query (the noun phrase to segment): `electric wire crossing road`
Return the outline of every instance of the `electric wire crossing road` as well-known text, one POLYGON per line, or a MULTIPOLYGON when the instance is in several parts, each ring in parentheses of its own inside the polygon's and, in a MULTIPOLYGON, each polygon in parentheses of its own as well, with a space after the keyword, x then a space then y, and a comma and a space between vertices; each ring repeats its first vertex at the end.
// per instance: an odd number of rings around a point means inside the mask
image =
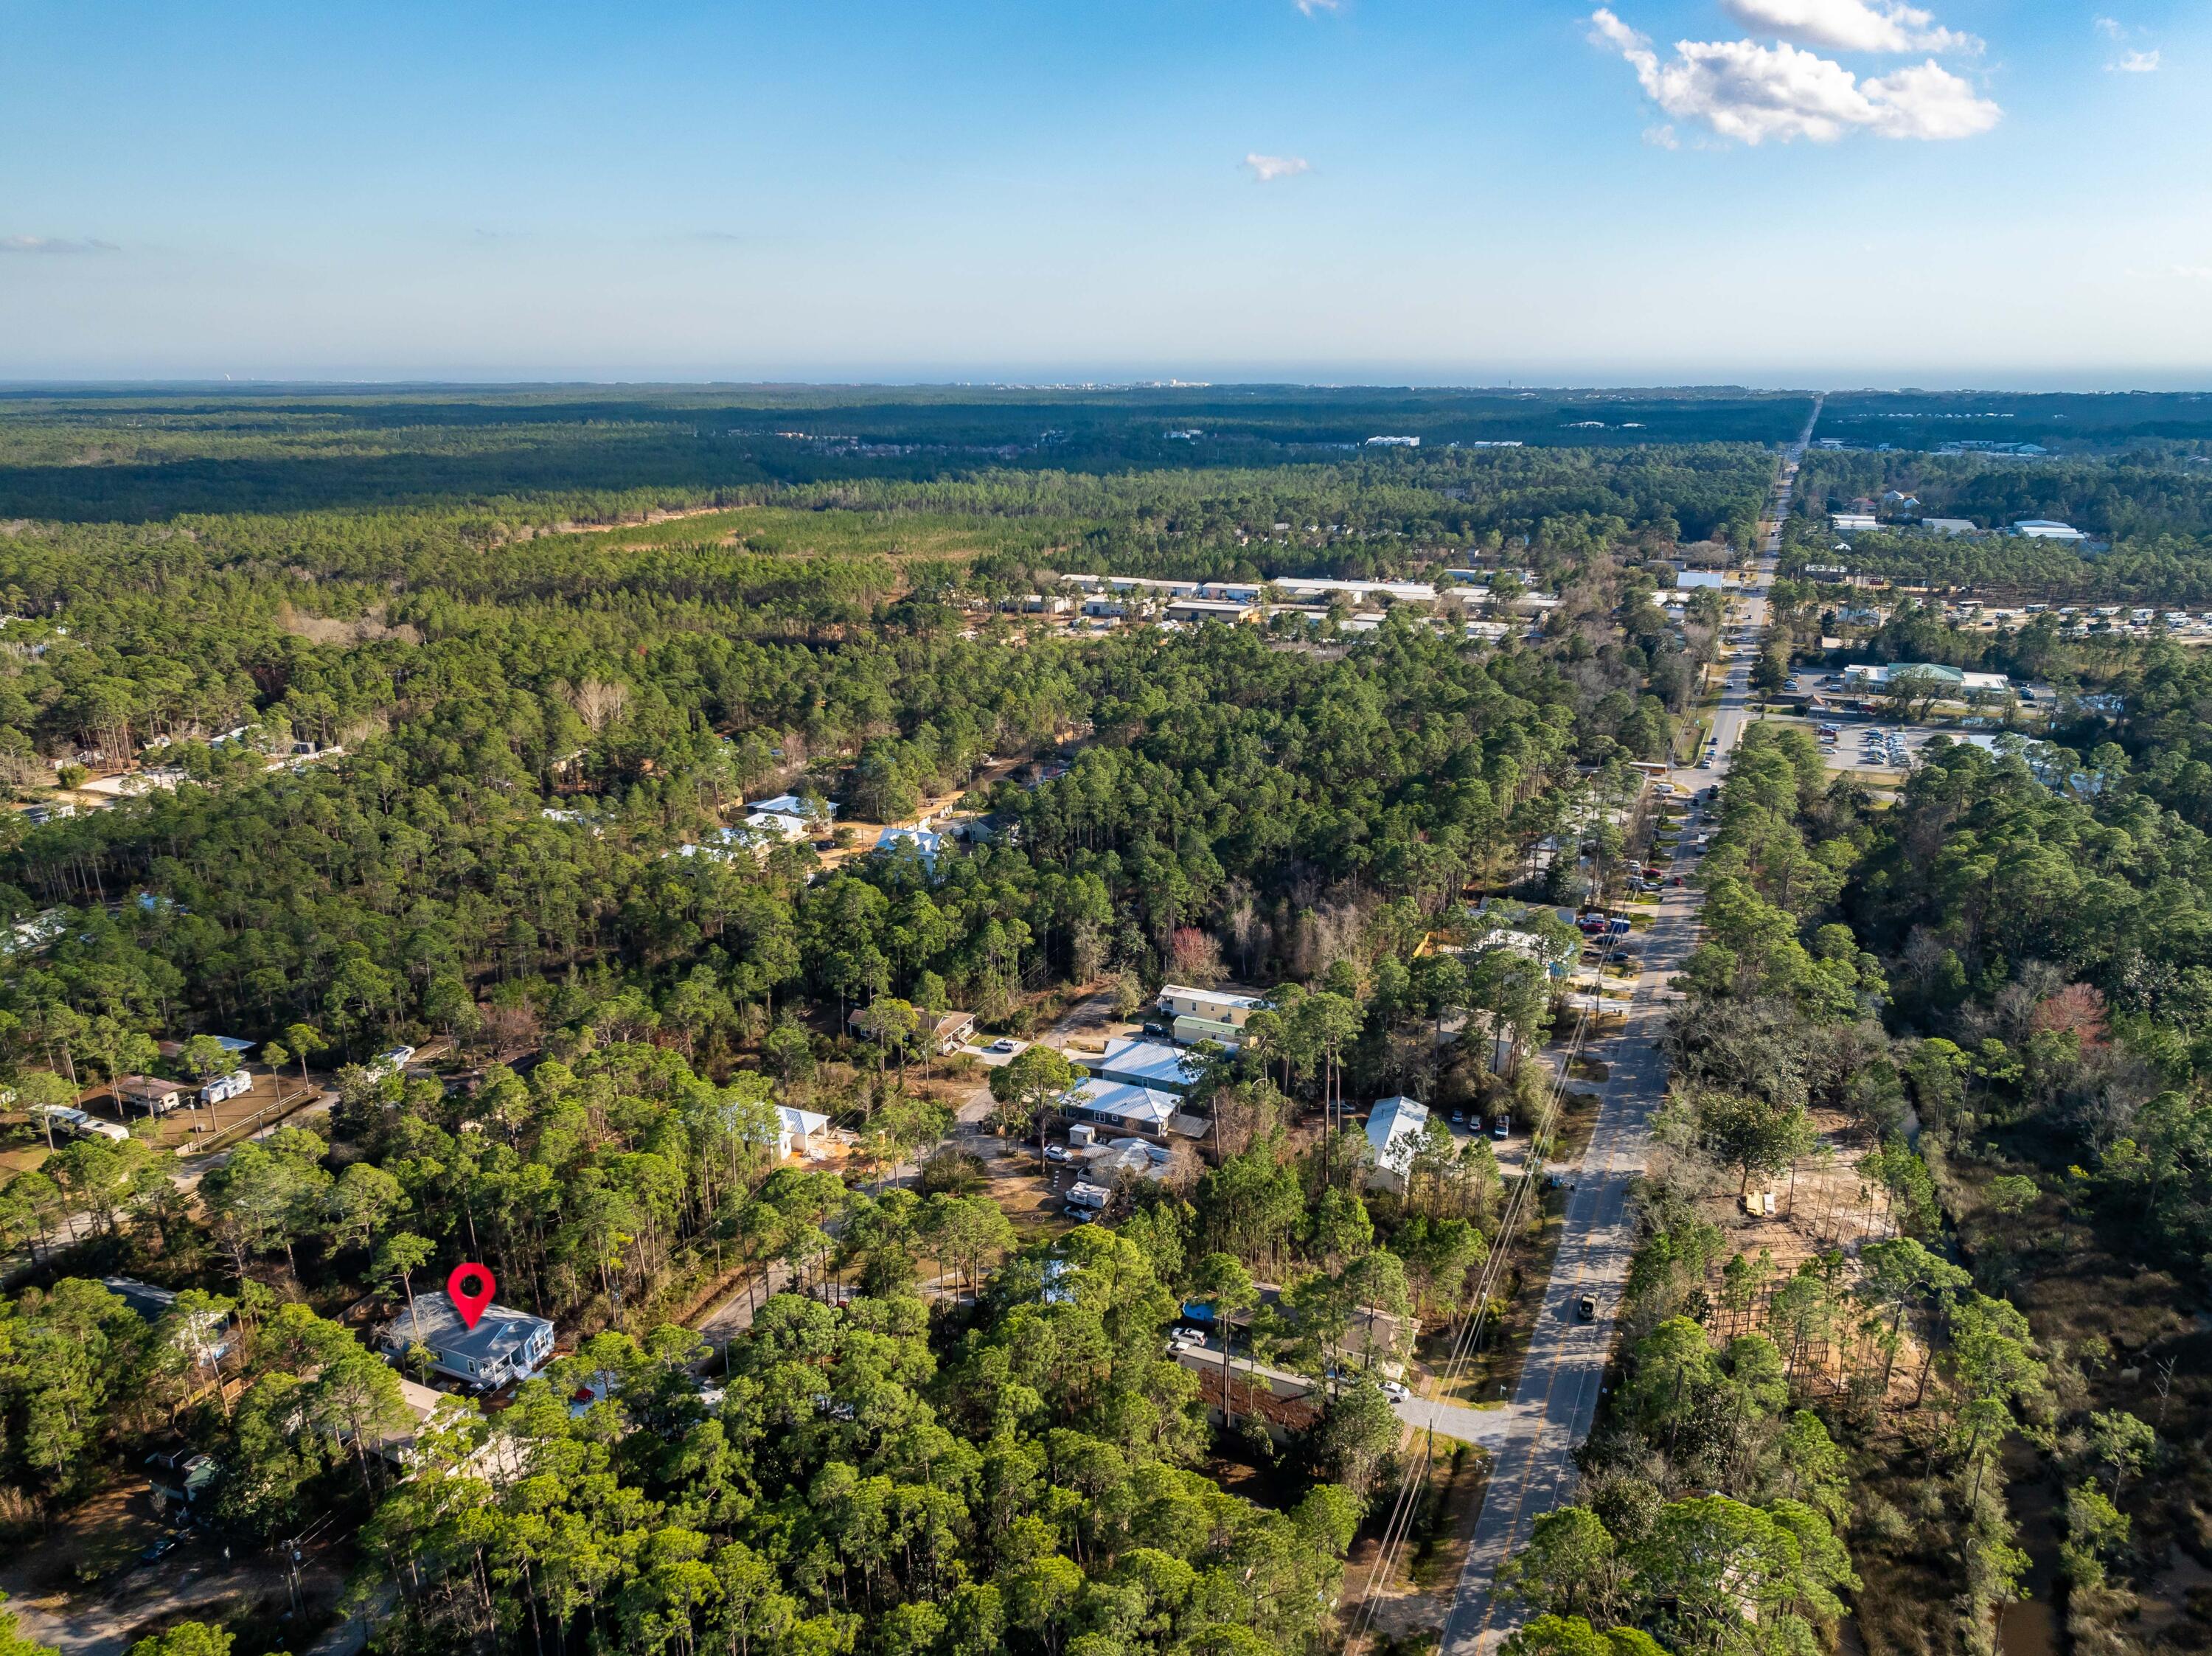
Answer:
MULTIPOLYGON (((1672 979, 1693 943, 1702 891, 1669 888, 1650 933, 1624 1029, 1591 1050, 1609 1072, 1599 1093, 1598 1121, 1567 1201, 1562 1240, 1520 1375, 1507 1433, 1498 1447, 1464 1568, 1440 1641, 1440 1656, 1490 1656, 1522 1619, 1519 1605, 1499 1602, 1490 1591, 1500 1565, 1526 1545, 1536 1519, 1571 1500, 1577 1473, 1572 1454, 1593 1427, 1616 1313, 1635 1243, 1629 1196, 1646 1162, 1649 1117, 1665 1093, 1667 1070, 1658 1046, 1672 979), (1585 1293, 1595 1296, 1597 1314, 1583 1322, 1576 1305, 1585 1293)), ((1779 464, 1771 497, 1771 518, 1753 583, 1741 591, 1748 632, 1755 640, 1766 622, 1766 601, 1797 468, 1819 418, 1822 398, 1816 397, 1805 429, 1779 464)), ((1684 767, 1673 779, 1689 789, 1723 778, 1749 715, 1749 671, 1757 646, 1742 650, 1729 669, 1712 732, 1719 758, 1710 777, 1684 767)))

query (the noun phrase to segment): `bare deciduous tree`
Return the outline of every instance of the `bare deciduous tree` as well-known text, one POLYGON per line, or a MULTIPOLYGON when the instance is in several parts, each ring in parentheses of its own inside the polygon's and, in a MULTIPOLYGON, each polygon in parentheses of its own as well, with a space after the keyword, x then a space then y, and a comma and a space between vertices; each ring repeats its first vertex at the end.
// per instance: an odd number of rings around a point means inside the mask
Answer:
POLYGON ((626 709, 629 697, 629 688, 624 683, 587 680, 574 688, 568 698, 575 712, 594 735, 600 733, 626 709))

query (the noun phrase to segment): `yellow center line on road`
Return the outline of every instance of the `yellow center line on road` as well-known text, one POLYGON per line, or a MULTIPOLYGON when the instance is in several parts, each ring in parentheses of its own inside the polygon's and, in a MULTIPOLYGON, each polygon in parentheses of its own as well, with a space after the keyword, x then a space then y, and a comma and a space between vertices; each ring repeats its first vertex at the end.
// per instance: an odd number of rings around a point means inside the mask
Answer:
MULTIPOLYGON (((1518 1532, 1531 1491, 1531 1481, 1536 1471, 1534 1452, 1542 1446, 1557 1390, 1560 1364, 1556 1356, 1548 1365, 1541 1407, 1534 1410, 1529 1455, 1524 1456, 1512 1483, 1516 1497, 1505 1532, 1509 1537, 1518 1532)), ((1598 1210, 1590 1216, 1590 1227, 1577 1247, 1573 1276, 1567 1286, 1571 1297, 1589 1277, 1591 1246, 1599 1229, 1606 1226, 1602 1210, 1608 1185, 1594 1186, 1589 1195, 1598 1210)), ((1623 1066, 1621 1096, 1632 1099, 1638 1087, 1650 1084, 1648 1056, 1656 1050, 1647 1040, 1632 1075, 1623 1066)), ((1601 1175, 1607 1180, 1618 1170, 1613 1164, 1616 1143, 1626 1125, 1617 1119, 1608 1124, 1601 1117, 1600 1127, 1605 1131, 1605 1164, 1601 1175)), ((1498 1606, 1495 1593, 1486 1592, 1482 1618, 1468 1636, 1477 1649, 1489 1631, 1498 1606)), ((1579 1376, 1575 1407, 1578 1415, 1591 1377, 1587 1368, 1579 1376)), ((1610 1312, 1589 1325, 1593 1338, 1602 1336, 1613 1320, 1610 1312)), ((1644 974, 1640 974, 1631 997, 1631 1018, 1644 988, 1644 974)), ((1633 1038, 1626 1031, 1614 1040, 1633 1046, 1633 1038)), ((1571 1339, 1575 1329, 1572 1325, 1564 1339, 1571 1339)), ((1594 1134, 1592 1149, 1599 1143, 1594 1134)))
MULTIPOLYGON (((1533 1423, 1525 1439, 1527 1453, 1520 1456, 1508 1485, 1513 1495, 1512 1511, 1503 1529, 1502 1544, 1509 1550, 1521 1530, 1533 1490, 1538 1451, 1542 1448, 1557 1390, 1563 1348, 1547 1367, 1541 1408, 1533 1412, 1533 1423)), ((1603 1137, 1606 1180, 1593 1187, 1591 1197, 1600 1209, 1590 1216, 1590 1229, 1575 1244, 1570 1294, 1578 1293, 1591 1267, 1591 1242, 1601 1219, 1604 1198, 1609 1192, 1620 1135, 1630 1126, 1615 1117, 1611 1120, 1602 1108, 1586 1156, 1596 1151, 1603 1137)), ((1480 1656, 1498 1612, 1494 1569, 1490 1581, 1482 1585, 1482 1613, 1473 1629, 1454 1638, 1453 1623, 1467 1590, 1468 1580, 1476 1568, 1475 1538, 1471 1538, 1469 1552, 1452 1605, 1447 1610, 1438 1656, 1454 1656, 1462 1650, 1480 1656)), ((1664 1079, 1664 1064, 1659 1060, 1656 1040, 1645 1040, 1636 1051, 1633 1071, 1626 1059, 1608 1078, 1607 1089, 1620 1083, 1613 1099, 1632 1101, 1639 1088, 1653 1091, 1664 1079)), ((1765 625, 1765 591, 1773 576, 1780 531, 1779 520, 1756 573, 1756 585, 1746 591, 1747 624, 1756 628, 1765 625)), ((1702 891, 1693 895, 1685 887, 1685 901, 1671 917, 1662 915, 1679 924, 1686 921, 1689 933, 1694 937, 1702 891)), ((1632 1026, 1645 984, 1646 972, 1640 972, 1630 997, 1632 1026)), ((1580 1376, 1574 1405, 1577 1418, 1586 1398, 1590 1375, 1586 1369, 1580 1376)), ((1739 677, 1747 693, 1748 666, 1738 668, 1729 675, 1729 688, 1735 688, 1739 677)), ((1609 1313, 1591 1323, 1594 1336, 1609 1329, 1614 1318, 1609 1313)), ((1648 973, 1662 977, 1652 951, 1644 955, 1648 973)), ((1722 769, 1724 773, 1735 746, 1732 741, 1722 753, 1722 769)), ((1510 1437, 1499 1445, 1498 1461, 1516 1441, 1510 1437)), ((1490 1507, 1487 1495, 1477 1521, 1478 1532, 1490 1507)), ((1626 1028, 1615 1040, 1633 1045, 1632 1033, 1626 1028)), ((1788 484, 1782 485, 1783 515, 1786 515, 1788 484)), ((1743 709, 1736 710, 1739 727, 1748 722, 1743 709)), ((1729 710, 1724 706, 1716 718, 1716 735, 1721 720, 1729 710)), ((1809 421, 1800 446, 1808 440, 1814 425, 1809 421)), ((1616 1213, 1612 1222, 1616 1226, 1625 1216, 1625 1210, 1616 1213)), ((1577 1325, 1571 1325, 1563 1341, 1571 1338, 1577 1325)), ((1574 1422, 1568 1422, 1567 1435, 1571 1440, 1574 1422)), ((1596 1372, 1601 1379, 1604 1363, 1599 1362, 1596 1372)), ((1817 421, 1820 403, 1816 401, 1814 419, 1817 421)), ((1544 1469, 1555 1475, 1556 1466, 1544 1469)))

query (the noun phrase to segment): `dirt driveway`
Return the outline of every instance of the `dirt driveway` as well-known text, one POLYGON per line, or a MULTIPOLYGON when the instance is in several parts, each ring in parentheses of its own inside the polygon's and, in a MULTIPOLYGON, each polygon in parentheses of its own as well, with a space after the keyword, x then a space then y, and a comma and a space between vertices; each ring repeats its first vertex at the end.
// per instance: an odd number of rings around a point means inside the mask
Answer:
MULTIPOLYGON (((70 1656, 121 1656, 135 1641, 185 1619, 235 1622, 250 1618, 276 1628, 290 1607, 283 1569, 272 1554, 233 1542, 227 1559, 222 1540, 198 1536, 155 1563, 142 1562, 138 1553, 160 1533, 142 1483, 122 1479, 58 1519, 46 1535, 10 1553, 0 1566, 0 1586, 25 1637, 70 1656)), ((301 1572, 313 1629, 327 1619, 344 1580, 335 1561, 311 1552, 301 1572)), ((304 1649, 308 1641, 302 1637, 291 1647, 304 1649)))

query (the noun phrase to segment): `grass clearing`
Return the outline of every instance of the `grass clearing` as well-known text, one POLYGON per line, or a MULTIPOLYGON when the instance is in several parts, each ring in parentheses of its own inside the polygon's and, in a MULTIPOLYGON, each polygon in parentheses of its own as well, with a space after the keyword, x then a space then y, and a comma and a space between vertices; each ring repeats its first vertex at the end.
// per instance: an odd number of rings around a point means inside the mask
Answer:
MULTIPOLYGON (((1470 1356, 1455 1382, 1436 1393, 1445 1400, 1468 1404, 1509 1398, 1519 1376, 1564 1233, 1564 1192, 1547 1191, 1540 1219, 1525 1228, 1516 1241, 1515 1260, 1502 1311, 1486 1331, 1481 1348, 1470 1356)), ((1432 1354, 1431 1367, 1441 1371, 1446 1353, 1440 1349, 1432 1354)), ((1441 1336, 1431 1336, 1430 1339, 1441 1348, 1441 1336)))
POLYGON ((1564 1094, 1556 1126, 1553 1159, 1570 1166, 1578 1164, 1593 1136, 1601 1103, 1599 1094, 1569 1088, 1564 1094))
MULTIPOLYGON (((1375 1583, 1370 1650, 1371 1656, 1411 1656, 1434 1649, 1453 1598, 1481 1507, 1492 1463, 1486 1452, 1438 1435, 1413 1519, 1388 1580, 1375 1583)), ((1364 1599, 1376 1563, 1376 1521, 1371 1515, 1368 1528, 1353 1544, 1346 1570, 1347 1606, 1364 1599)), ((1418 1453, 1421 1446, 1417 1436, 1407 1453, 1418 1453)))

